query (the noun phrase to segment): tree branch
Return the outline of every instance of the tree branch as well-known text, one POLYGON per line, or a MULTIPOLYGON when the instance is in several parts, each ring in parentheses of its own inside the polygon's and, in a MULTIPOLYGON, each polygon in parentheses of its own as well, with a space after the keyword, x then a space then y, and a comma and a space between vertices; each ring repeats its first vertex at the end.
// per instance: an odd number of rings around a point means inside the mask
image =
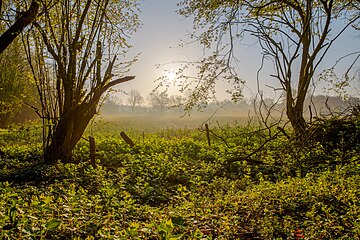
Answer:
POLYGON ((121 83, 123 83, 134 79, 136 77, 134 76, 125 76, 127 77, 120 78, 112 81, 107 84, 102 88, 101 93, 102 94, 109 89, 109 88, 121 83))
POLYGON ((23 31, 25 27, 32 23, 36 18, 39 12, 40 6, 40 4, 38 0, 33 0, 28 10, 22 14, 20 18, 16 20, 14 24, 6 31, 0 36, 0 54, 8 47, 19 34, 23 31))
POLYGON ((95 89, 94 94, 91 98, 91 96, 92 92, 88 93, 87 97, 84 99, 89 98, 89 105, 91 105, 99 100, 103 93, 104 93, 110 88, 118 84, 126 82, 131 80, 135 78, 135 76, 125 76, 127 77, 120 78, 112 81, 107 84, 100 89, 95 89))

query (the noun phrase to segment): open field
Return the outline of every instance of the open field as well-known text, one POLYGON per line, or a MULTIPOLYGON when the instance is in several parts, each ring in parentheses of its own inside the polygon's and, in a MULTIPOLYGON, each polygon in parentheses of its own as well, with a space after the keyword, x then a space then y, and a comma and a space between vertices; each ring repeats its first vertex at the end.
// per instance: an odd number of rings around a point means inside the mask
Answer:
POLYGON ((202 124, 207 123, 211 123, 211 125, 217 126, 218 124, 222 125, 229 124, 236 124, 234 123, 245 125, 247 124, 249 120, 248 116, 244 115, 240 115, 233 112, 234 113, 228 113, 216 114, 213 116, 209 113, 198 113, 189 115, 173 114, 163 114, 159 113, 137 114, 105 115, 100 115, 97 119, 102 119, 105 123, 109 124, 113 124, 120 128, 127 130, 131 129, 136 130, 151 131, 165 129, 178 129, 182 128, 193 129, 201 127, 202 124))
MULTIPOLYGON (((96 167, 91 166, 89 159, 89 143, 84 139, 78 144, 74 153, 74 163, 65 164, 59 163, 49 166, 42 163, 40 127, 26 126, 0 134, 0 234, 2 239, 302 239, 360 239, 360 188, 359 143, 351 135, 347 137, 347 145, 334 145, 330 148, 319 142, 297 144, 280 134, 271 141, 266 142, 268 131, 262 131, 256 126, 245 127, 233 124, 234 118, 218 118, 219 122, 232 119, 228 126, 223 122, 220 129, 215 122, 211 124, 211 146, 208 145, 205 133, 197 129, 206 118, 176 119, 130 116, 122 118, 104 118, 92 123, 85 134, 95 136, 96 146, 96 167), (135 143, 133 149, 120 138, 119 132, 125 130, 135 143)), ((269 129, 274 133, 277 129, 269 129)))

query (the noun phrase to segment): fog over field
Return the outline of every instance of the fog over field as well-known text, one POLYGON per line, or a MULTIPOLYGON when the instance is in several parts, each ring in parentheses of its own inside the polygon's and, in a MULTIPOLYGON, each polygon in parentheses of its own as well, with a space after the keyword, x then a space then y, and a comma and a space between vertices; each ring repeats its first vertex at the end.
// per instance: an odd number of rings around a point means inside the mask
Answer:
MULTIPOLYGON (((206 106, 199 108, 195 107, 189 112, 184 111, 183 106, 173 107, 169 104, 165 104, 161 109, 157 106, 150 106, 149 103, 133 107, 117 102, 111 97, 104 102, 100 109, 99 114, 94 121, 111 124, 118 126, 122 129, 152 130, 167 128, 200 128, 203 124, 207 123, 211 126, 236 125, 246 125, 250 123, 256 124, 259 120, 259 102, 254 102, 254 100, 244 100, 237 103, 226 100, 210 103, 206 106)), ((338 97, 330 97, 321 95, 310 98, 306 101, 307 110, 304 115, 308 118, 312 117, 329 116, 333 113, 344 111, 359 101, 359 99, 353 98, 346 100, 342 100, 338 97)), ((277 120, 281 115, 281 111, 284 107, 284 103, 280 101, 277 102, 272 99, 265 99, 266 108, 264 105, 260 108, 265 115, 271 107, 271 115, 277 120)), ((286 122, 286 116, 282 117, 286 122)))

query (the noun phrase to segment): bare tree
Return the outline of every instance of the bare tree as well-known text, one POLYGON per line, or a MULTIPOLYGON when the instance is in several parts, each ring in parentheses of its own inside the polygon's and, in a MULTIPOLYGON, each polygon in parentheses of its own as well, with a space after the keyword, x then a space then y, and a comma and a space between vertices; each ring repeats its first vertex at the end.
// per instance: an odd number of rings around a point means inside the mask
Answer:
POLYGON ((124 55, 129 47, 126 41, 129 34, 136 30, 139 24, 136 12, 136 1, 114 1, 110 0, 92 1, 80 1, 64 0, 59 2, 50 10, 46 10, 42 16, 33 23, 36 28, 31 30, 32 35, 28 35, 27 43, 28 47, 28 55, 37 84, 42 106, 41 116, 47 129, 44 133, 44 157, 47 162, 51 163, 60 159, 64 162, 71 161, 72 151, 81 137, 89 122, 97 111, 98 104, 103 94, 110 88, 118 84, 134 79, 134 76, 121 76, 136 59, 126 62, 121 65, 116 65, 117 53, 124 55), (117 74, 118 78, 113 79, 117 74), (115 68, 119 72, 114 72, 115 68))
MULTIPOLYGON (((199 77, 195 80, 197 84, 193 97, 200 99, 205 92, 213 88, 215 80, 227 72, 229 82, 232 78, 235 84, 240 83, 232 67, 235 60, 234 51, 236 39, 243 37, 245 33, 249 33, 257 39, 263 51, 263 60, 268 59, 272 61, 275 72, 272 76, 280 82, 280 89, 286 93, 286 113, 296 134, 302 134, 306 129, 306 122, 303 115, 305 99, 315 72, 337 39, 351 26, 358 26, 360 17, 359 7, 360 2, 351 0, 282 0, 264 1, 260 0, 248 1, 244 0, 232 1, 228 0, 224 1, 212 0, 208 1, 194 0, 184 0, 180 3, 181 9, 180 14, 187 16, 194 16, 194 28, 202 32, 199 36, 195 33, 191 36, 209 49, 215 49, 213 54, 199 63, 199 77), (337 27, 331 28, 336 21, 337 27), (224 46, 224 42, 229 43, 224 46)), ((188 83, 184 82, 185 88, 188 83)))
POLYGON ((139 91, 135 89, 131 89, 129 93, 128 103, 129 103, 132 109, 133 112, 135 107, 136 106, 142 104, 144 102, 144 98, 141 95, 139 91))

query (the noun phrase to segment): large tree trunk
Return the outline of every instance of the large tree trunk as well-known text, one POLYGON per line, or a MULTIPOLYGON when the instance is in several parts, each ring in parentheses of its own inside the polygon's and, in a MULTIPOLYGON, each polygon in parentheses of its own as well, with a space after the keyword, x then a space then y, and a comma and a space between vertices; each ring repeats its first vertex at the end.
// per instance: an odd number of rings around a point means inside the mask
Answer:
POLYGON ((72 159, 72 153, 77 143, 82 136, 88 124, 96 112, 96 104, 90 105, 85 103, 80 105, 79 105, 71 111, 64 113, 58 123, 51 138, 51 142, 49 146, 45 149, 44 158, 47 163, 54 163, 59 160, 64 163, 70 162, 72 159))
MULTIPOLYGON (((92 97, 88 101, 84 101, 74 106, 68 101, 69 105, 64 107, 64 111, 60 114, 60 118, 56 125, 50 140, 50 144, 45 148, 44 158, 47 163, 54 163, 58 160, 60 160, 64 163, 70 162, 72 158, 72 153, 77 143, 82 136, 88 124, 95 114, 98 104, 103 93, 111 87, 124 82, 129 81, 135 78, 134 76, 128 76, 111 81, 104 86, 95 90, 92 97)), ((80 102, 79 98, 74 102, 80 102)), ((115 61, 115 57, 113 61, 115 61)), ((111 71, 109 71, 110 75, 111 71)))

